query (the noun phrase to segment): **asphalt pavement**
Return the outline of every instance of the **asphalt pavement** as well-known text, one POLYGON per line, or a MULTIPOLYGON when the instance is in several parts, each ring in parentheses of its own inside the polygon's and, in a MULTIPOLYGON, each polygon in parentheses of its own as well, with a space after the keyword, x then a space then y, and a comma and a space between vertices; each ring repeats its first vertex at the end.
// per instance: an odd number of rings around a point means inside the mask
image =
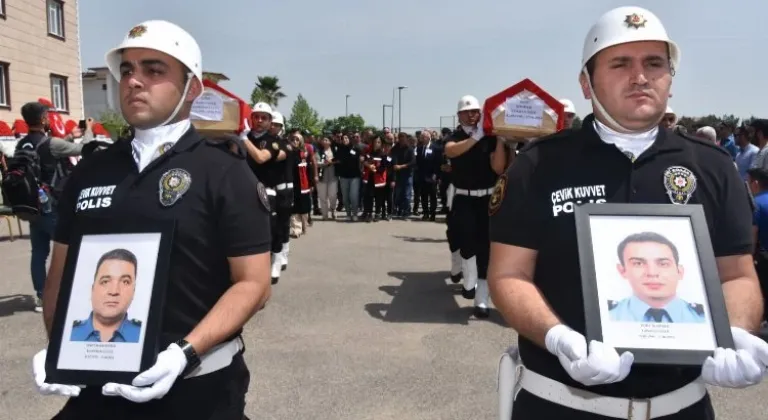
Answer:
MULTIPOLYGON (((459 287, 448 282, 449 256, 442 223, 393 221, 373 223, 316 222, 307 235, 292 242, 290 262, 266 307, 245 327, 246 359, 252 375, 246 410, 251 419, 276 420, 310 419, 325 420, 491 420, 496 418, 496 372, 499 355, 517 339, 495 310, 487 321, 472 318, 472 303, 459 295, 459 287)), ((51 418, 64 403, 64 398, 37 395, 31 375, 31 357, 46 345, 41 315, 34 312, 29 267, 30 246, 27 237, 8 242, 6 225, 0 225, 0 420, 34 420, 51 418)), ((764 384, 741 390, 711 390, 719 420, 760 420, 768 418, 768 385, 764 384)))

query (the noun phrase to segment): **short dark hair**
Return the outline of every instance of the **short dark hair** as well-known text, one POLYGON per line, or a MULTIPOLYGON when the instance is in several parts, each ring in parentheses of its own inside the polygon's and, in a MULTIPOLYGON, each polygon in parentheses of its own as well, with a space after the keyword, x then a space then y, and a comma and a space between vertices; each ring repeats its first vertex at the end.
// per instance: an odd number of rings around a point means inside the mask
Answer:
POLYGON ((36 127, 40 125, 44 113, 48 111, 48 107, 38 102, 28 102, 22 106, 21 111, 22 117, 27 125, 36 127))
POLYGON ((757 119, 752 122, 751 126, 755 129, 755 133, 762 133, 763 137, 768 137, 768 119, 757 119))
POLYGON ((134 253, 125 249, 114 249, 109 251, 102 255, 98 261, 94 275, 95 276, 98 271, 103 263, 108 260, 113 260, 124 261, 130 263, 134 266, 134 272, 138 271, 137 270, 137 259, 134 253))
POLYGON ((676 264, 679 264, 679 254, 675 245, 668 239, 662 235, 655 232, 643 232, 632 234, 628 236, 620 242, 617 248, 617 253, 620 263, 624 266, 624 252, 627 245, 631 243, 648 242, 652 242, 668 246, 671 250, 676 264))
POLYGON ((753 168, 747 169, 747 173, 750 178, 758 182, 761 188, 765 189, 768 188, 768 170, 760 167, 753 168))

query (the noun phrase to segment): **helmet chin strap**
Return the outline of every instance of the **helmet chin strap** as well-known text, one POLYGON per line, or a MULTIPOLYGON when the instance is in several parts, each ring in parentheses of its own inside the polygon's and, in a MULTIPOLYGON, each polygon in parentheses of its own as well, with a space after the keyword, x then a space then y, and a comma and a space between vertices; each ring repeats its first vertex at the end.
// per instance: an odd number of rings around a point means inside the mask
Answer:
POLYGON ((591 100, 593 105, 605 120, 605 124, 610 127, 620 132, 630 133, 628 134, 642 132, 648 130, 644 130, 638 131, 629 129, 623 126, 613 119, 610 115, 604 108, 598 99, 594 91, 591 81, 590 76, 585 66, 582 72, 586 78, 590 94, 592 99, 591 100))
POLYGON ((183 105, 189 90, 191 83, 195 76, 193 72, 189 72, 187 76, 187 81, 183 91, 183 93, 176 107, 172 113, 165 122, 164 122, 158 126, 164 126, 168 124, 175 119, 180 110, 183 105))

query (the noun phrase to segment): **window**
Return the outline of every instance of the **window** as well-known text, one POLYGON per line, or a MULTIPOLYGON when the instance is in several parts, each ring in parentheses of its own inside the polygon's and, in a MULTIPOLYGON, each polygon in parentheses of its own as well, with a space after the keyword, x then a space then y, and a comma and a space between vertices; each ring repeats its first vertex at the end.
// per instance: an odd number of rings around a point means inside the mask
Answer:
POLYGON ((62 0, 47 0, 47 7, 48 31, 49 35, 63 39, 65 38, 64 21, 64 4, 62 0))
POLYGON ((9 68, 9 63, 0 62, 0 108, 6 109, 10 109, 11 102, 10 101, 10 91, 9 68))
POLYGON ((51 97, 55 110, 61 112, 68 112, 69 110, 67 79, 66 77, 52 74, 50 78, 51 82, 51 97))

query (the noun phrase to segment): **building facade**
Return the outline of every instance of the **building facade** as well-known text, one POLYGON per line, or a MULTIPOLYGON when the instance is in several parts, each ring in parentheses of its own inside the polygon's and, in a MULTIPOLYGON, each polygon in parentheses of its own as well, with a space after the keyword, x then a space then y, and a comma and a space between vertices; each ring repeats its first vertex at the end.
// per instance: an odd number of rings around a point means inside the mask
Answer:
POLYGON ((120 112, 119 91, 119 84, 109 71, 107 67, 88 68, 82 75, 83 96, 84 112, 86 116, 99 120, 105 111, 120 112))
POLYGON ((78 120, 83 118, 83 102, 80 51, 78 0, 0 0, 0 120, 10 123, 21 117, 20 110, 23 104, 43 98, 49 99, 57 110, 66 119, 78 120))

